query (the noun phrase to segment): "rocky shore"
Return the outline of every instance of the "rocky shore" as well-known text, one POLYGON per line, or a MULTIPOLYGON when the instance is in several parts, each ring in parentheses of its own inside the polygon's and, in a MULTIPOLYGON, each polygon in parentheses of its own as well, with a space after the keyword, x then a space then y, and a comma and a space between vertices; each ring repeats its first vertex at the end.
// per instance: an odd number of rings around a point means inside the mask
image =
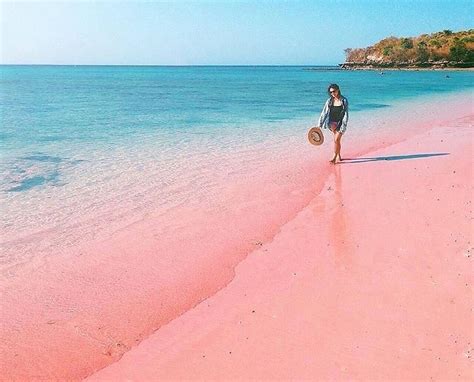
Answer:
POLYGON ((407 63, 397 63, 391 62, 387 63, 371 62, 345 62, 339 65, 340 68, 346 70, 417 70, 474 70, 474 63, 461 63, 445 61, 437 61, 435 62, 407 63))

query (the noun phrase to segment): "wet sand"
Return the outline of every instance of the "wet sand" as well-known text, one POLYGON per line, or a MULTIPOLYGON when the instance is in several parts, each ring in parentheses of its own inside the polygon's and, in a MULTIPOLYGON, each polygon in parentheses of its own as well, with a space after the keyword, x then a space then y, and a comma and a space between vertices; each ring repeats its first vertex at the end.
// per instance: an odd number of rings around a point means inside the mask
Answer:
POLYGON ((169 323, 127 353, 117 362, 91 376, 90 381, 198 379, 203 380, 293 379, 472 380, 474 348, 472 298, 473 230, 472 115, 413 136, 404 141, 376 150, 332 167, 321 192, 269 241, 260 243, 235 269, 235 276, 226 287, 169 323))

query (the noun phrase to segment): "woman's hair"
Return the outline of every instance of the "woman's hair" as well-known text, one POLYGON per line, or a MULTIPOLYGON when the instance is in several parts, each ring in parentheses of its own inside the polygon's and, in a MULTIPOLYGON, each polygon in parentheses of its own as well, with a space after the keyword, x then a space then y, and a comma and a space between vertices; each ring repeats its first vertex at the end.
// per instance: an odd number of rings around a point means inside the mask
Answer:
POLYGON ((334 89, 338 91, 339 91, 339 95, 341 93, 340 90, 339 86, 336 84, 331 84, 330 86, 329 84, 327 91, 330 96, 330 89, 334 89))

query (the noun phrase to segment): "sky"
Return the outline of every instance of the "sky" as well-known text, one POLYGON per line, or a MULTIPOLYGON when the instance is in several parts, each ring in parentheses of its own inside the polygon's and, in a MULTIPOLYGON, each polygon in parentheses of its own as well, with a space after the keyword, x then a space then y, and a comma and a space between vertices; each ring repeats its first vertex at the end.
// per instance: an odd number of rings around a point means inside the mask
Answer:
POLYGON ((344 49, 369 46, 388 36, 406 37, 448 29, 455 31, 473 28, 474 0, 380 0, 242 1, 52 1, 0 1, 0 63, 5 64, 75 64, 150 65, 335 65, 344 61, 344 49))

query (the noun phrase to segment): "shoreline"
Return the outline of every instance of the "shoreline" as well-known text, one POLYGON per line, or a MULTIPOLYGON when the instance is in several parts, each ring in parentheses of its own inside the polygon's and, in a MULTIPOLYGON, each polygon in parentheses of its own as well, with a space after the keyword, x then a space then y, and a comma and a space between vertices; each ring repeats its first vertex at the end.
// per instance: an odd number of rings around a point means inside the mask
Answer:
POLYGON ((474 71, 474 67, 464 67, 466 68, 460 67, 396 67, 390 66, 392 67, 376 66, 370 65, 364 66, 344 67, 344 64, 340 64, 340 70, 354 71, 361 70, 386 71, 474 71))
MULTIPOLYGON (((173 219, 190 222, 188 232, 177 231, 177 239, 165 245, 156 241, 163 238, 163 232, 154 227, 159 220, 152 218, 129 227, 125 227, 110 240, 92 242, 90 246, 57 257, 38 260, 33 279, 26 272, 8 285, 5 295, 9 311, 4 313, 6 334, 3 352, 13 357, 5 361, 7 375, 28 377, 42 370, 48 378, 79 379, 115 361, 158 329, 170 323, 225 288, 234 279, 236 267, 250 254, 272 240, 282 228, 324 190, 324 183, 332 173, 321 153, 332 150, 329 144, 316 151, 304 139, 300 158, 288 157, 284 162, 278 161, 279 152, 273 152, 262 145, 259 161, 267 160, 269 177, 262 180, 268 191, 262 189, 258 198, 249 200, 247 193, 262 188, 232 188, 230 196, 240 203, 236 211, 226 210, 224 220, 218 216, 215 208, 204 212, 208 215, 204 220, 189 207, 174 215, 173 219), (275 174, 275 163, 286 165, 275 174), (271 188, 275 184, 282 185, 281 189, 271 188), (223 223, 223 229, 214 229, 223 223)), ((390 138, 371 146, 371 133, 360 137, 355 129, 350 141, 359 141, 359 147, 346 150, 354 158, 419 133, 421 128, 429 130, 433 127, 435 116, 402 131, 386 133, 390 138)), ((449 112, 465 111, 465 107, 458 104, 449 112)), ((410 115, 404 123, 416 121, 417 115, 410 115)), ((439 110, 435 103, 427 104, 435 111, 439 110)), ((248 153, 241 154, 248 160, 248 153)))
POLYGON ((472 265, 474 247, 470 237, 472 217, 472 163, 464 160, 472 156, 472 125, 474 117, 471 113, 470 117, 430 129, 406 140, 334 166, 321 192, 292 220, 285 224, 271 241, 264 243, 237 266, 235 278, 225 288, 162 328, 115 363, 91 376, 87 381, 171 379, 312 379, 371 379, 383 377, 389 379, 442 379, 465 380, 473 377, 469 359, 474 352, 470 302, 472 280, 467 269, 472 265))

